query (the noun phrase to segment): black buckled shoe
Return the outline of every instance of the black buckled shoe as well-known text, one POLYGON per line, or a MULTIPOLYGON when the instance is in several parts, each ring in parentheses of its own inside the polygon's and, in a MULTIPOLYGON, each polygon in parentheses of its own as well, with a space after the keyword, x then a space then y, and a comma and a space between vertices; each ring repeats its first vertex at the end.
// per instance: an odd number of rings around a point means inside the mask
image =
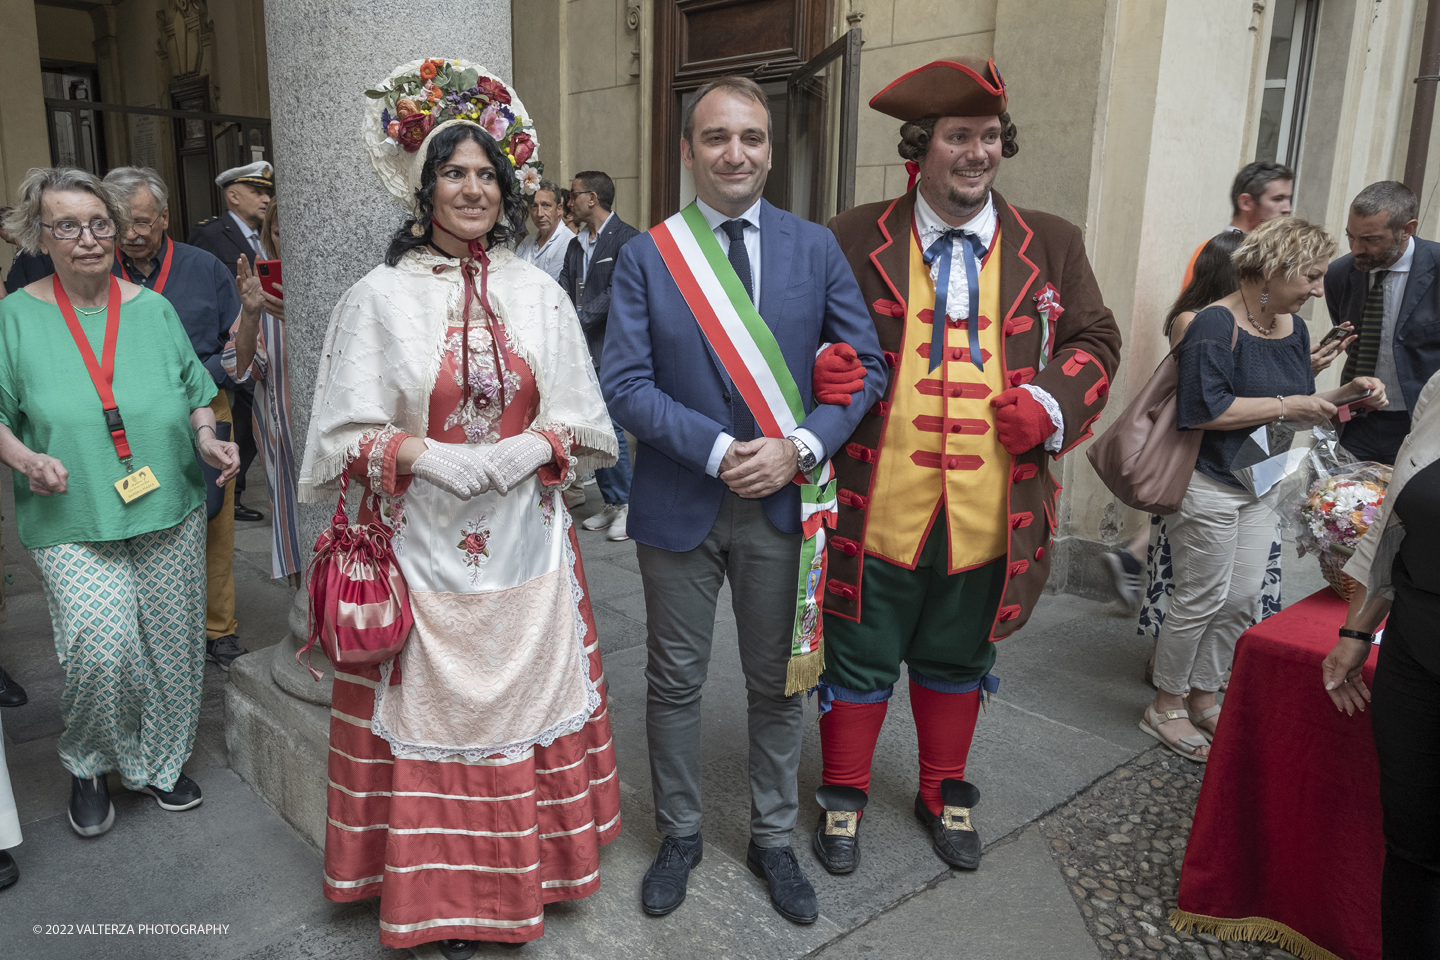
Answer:
POLYGON ((967 781, 946 778, 941 782, 942 814, 938 817, 930 812, 922 797, 917 793, 915 811, 920 822, 930 830, 935 851, 944 861, 957 868, 971 870, 978 869, 981 856, 981 842, 971 820, 971 810, 979 801, 979 789, 967 781))
POLYGON ((475 940, 453 939, 446 939, 435 942, 437 947, 442 956, 448 960, 468 960, 476 953, 479 941, 475 940))
POLYGON ((72 775, 72 795, 68 812, 70 825, 82 837, 94 837, 104 834, 112 827, 115 819, 115 812, 110 798, 105 774, 96 777, 83 779, 72 775))
POLYGON ((8 850, 0 850, 0 889, 7 887, 18 881, 19 877, 18 866, 8 850))
POLYGON ((25 704, 28 700, 26 692, 4 669, 0 667, 0 707, 17 707, 25 704))
POLYGON ((861 813, 868 801, 868 794, 856 787, 825 784, 817 789, 815 796, 822 809, 812 839, 812 846, 817 857, 829 873, 839 875, 851 873, 858 867, 860 856, 857 832, 861 813))
POLYGON ((785 919, 798 924, 812 924, 818 917, 818 901, 812 886, 799 866, 791 847, 759 848, 752 839, 747 850, 747 865, 751 872, 768 883, 772 905, 785 919))
POLYGON ((164 791, 153 785, 143 786, 138 792, 154 797, 162 809, 174 812, 188 810, 201 804, 202 794, 198 784, 182 773, 178 777, 171 791, 164 791))
POLYGON ((650 916, 663 916, 672 912, 682 904, 686 896, 689 872, 701 863, 703 854, 703 840, 698 832, 691 838, 665 837, 652 863, 642 879, 642 908, 650 916))

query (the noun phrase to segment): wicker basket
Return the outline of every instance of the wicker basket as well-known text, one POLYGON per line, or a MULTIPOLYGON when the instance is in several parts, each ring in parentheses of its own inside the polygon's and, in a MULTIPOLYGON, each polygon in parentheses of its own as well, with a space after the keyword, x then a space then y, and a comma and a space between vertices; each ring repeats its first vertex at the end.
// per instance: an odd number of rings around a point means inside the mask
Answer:
POLYGON ((1343 573, 1343 567, 1349 558, 1336 555, 1328 551, 1322 551, 1318 557, 1322 573, 1326 581, 1344 601, 1349 602, 1352 598, 1357 585, 1357 581, 1343 573))

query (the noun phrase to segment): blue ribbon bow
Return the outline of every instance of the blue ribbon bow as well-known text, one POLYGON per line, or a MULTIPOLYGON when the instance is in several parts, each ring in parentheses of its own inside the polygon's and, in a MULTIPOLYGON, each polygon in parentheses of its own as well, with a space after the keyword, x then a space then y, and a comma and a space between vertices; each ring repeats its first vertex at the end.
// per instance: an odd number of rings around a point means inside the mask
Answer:
POLYGON ((957 229, 944 231, 923 253, 924 263, 929 267, 939 258, 939 267, 937 276, 929 370, 933 371, 940 364, 945 348, 945 329, 950 269, 953 258, 953 242, 957 236, 963 245, 969 299, 968 328, 969 355, 976 368, 984 372, 979 337, 978 312, 978 276, 977 263, 986 253, 975 234, 957 229))

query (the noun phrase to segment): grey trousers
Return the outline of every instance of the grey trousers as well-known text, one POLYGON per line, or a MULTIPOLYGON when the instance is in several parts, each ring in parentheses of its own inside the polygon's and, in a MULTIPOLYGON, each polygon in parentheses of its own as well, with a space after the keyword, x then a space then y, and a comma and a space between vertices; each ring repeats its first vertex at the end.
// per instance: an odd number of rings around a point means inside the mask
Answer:
POLYGON ((701 690, 707 676, 718 593, 727 575, 731 584, 739 648, 748 697, 749 770, 752 838, 759 847, 787 846, 798 812, 797 772, 801 750, 804 705, 800 695, 785 697, 784 688, 794 614, 801 536, 781 533, 768 520, 759 501, 743 499, 727 490, 712 531, 699 547, 687 552, 671 552, 639 543, 637 552, 647 606, 647 730, 657 828, 663 836, 689 836, 701 830, 701 690))

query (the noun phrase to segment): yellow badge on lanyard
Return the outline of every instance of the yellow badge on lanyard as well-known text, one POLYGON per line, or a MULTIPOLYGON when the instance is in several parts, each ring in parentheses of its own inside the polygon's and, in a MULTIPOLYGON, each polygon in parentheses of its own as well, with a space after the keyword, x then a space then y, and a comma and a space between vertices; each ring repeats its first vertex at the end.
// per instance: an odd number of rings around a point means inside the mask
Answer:
POLYGON ((141 497, 159 488, 160 484, 149 467, 145 466, 116 482, 114 486, 124 502, 128 505, 141 497))

